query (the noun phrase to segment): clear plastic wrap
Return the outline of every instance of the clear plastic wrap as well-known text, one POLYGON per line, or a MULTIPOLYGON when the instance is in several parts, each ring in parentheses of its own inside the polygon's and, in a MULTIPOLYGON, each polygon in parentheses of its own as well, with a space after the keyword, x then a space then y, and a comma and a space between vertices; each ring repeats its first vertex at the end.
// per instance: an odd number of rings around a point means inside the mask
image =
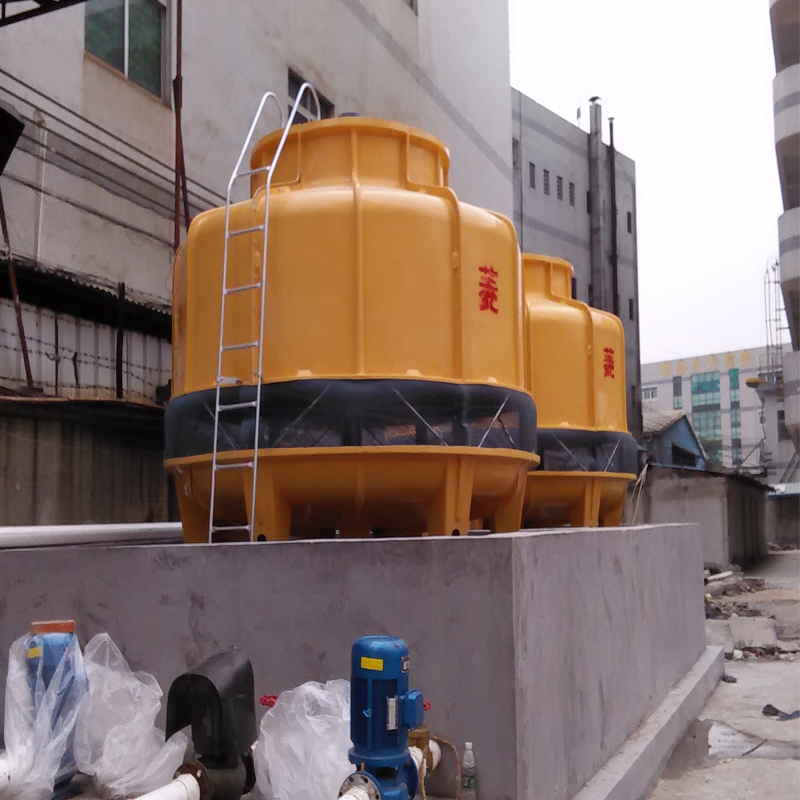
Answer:
POLYGON ((94 777, 100 792, 107 797, 122 797, 145 793, 169 783, 178 767, 182 764, 189 739, 182 733, 177 733, 166 742, 164 732, 156 727, 155 720, 161 708, 162 691, 154 676, 144 672, 133 672, 125 659, 108 634, 98 634, 86 645, 84 659, 89 689, 79 709, 74 744, 75 761, 81 772, 94 777))
POLYGON ((33 637, 26 635, 15 641, 10 647, 5 692, 4 737, 10 777, 9 783, 0 793, 3 800, 47 800, 51 797, 54 785, 71 742, 81 700, 86 690, 83 662, 77 639, 73 636, 47 686, 43 674, 43 659, 39 658, 36 673, 32 675, 28 660, 28 647, 33 637))
POLYGON ((345 680, 335 680, 327 683, 310 682, 280 694, 274 707, 267 712, 262 719, 254 756, 258 788, 266 800, 319 800, 336 797, 343 781, 355 768, 348 762, 348 751, 352 745, 350 737, 350 683, 345 680))

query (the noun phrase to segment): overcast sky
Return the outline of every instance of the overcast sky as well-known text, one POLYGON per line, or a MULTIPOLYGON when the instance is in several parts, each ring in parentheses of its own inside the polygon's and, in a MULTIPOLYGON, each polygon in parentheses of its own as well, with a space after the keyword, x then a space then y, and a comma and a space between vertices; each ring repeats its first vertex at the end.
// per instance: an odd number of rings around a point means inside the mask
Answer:
POLYGON ((782 209, 775 156, 771 84, 774 74, 768 0, 673 0, 669 4, 630 0, 510 0, 511 85, 573 122, 579 105, 583 105, 583 128, 588 127, 588 97, 600 95, 605 119, 614 115, 616 147, 636 161, 639 252, 639 289, 642 362, 647 362, 765 345, 763 277, 768 260, 777 258, 777 219, 782 209))

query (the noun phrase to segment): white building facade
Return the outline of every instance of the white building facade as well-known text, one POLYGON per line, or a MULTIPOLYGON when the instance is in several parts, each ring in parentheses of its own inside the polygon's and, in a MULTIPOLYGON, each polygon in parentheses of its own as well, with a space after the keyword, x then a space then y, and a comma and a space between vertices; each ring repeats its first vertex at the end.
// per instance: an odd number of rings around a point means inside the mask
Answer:
POLYGON ((795 451, 786 423, 786 408, 776 398, 774 393, 768 393, 763 404, 760 391, 769 374, 767 347, 706 355, 642 365, 642 405, 664 412, 683 411, 688 417, 706 453, 710 467, 735 469, 764 477, 771 484, 791 482, 798 469, 794 456, 795 451))
MULTIPOLYGON (((36 402, 37 415, 71 401, 117 403, 118 425, 126 425, 126 404, 153 410, 152 459, 159 461, 158 431, 170 373, 170 307, 174 238, 175 106, 172 83, 177 67, 177 3, 173 0, 91 0, 0 27, 0 102, 10 105, 25 123, 23 134, 0 178, 12 258, 0 254, 0 393, 16 415, 36 402), (12 264, 16 272, 30 371, 26 366, 7 275, 12 264)), ((313 82, 327 116, 348 112, 391 119, 420 127, 440 137, 451 151, 451 185, 461 200, 512 215, 511 132, 507 3, 470 0, 321 0, 223 3, 197 0, 182 3, 182 130, 189 216, 223 203, 226 184, 262 94, 272 89, 282 101, 284 117, 301 80, 313 82)), ((37 480, 34 472, 10 474, 0 491, 14 491, 37 480)), ((269 109, 259 134, 279 126, 278 111, 269 109)), ((24 515, 15 522, 66 522, 72 519, 24 515)), ((163 519, 163 505, 130 514, 163 519)), ((91 405, 81 411, 90 423, 91 405)), ((182 208, 180 235, 186 235, 182 208)))
POLYGON ((594 307, 617 314, 622 322, 625 334, 628 426, 631 432, 641 441, 642 433, 639 333, 635 162, 603 142, 602 109, 597 101, 590 108, 590 129, 588 133, 516 90, 512 90, 514 182, 514 219, 523 252, 540 253, 565 259, 574 266, 573 296, 594 307))
POLYGON ((800 453, 800 4, 795 0, 770 0, 770 13, 776 72, 773 84, 776 153, 784 210, 778 221, 780 278, 792 346, 792 350, 784 356, 781 379, 787 426, 800 453))

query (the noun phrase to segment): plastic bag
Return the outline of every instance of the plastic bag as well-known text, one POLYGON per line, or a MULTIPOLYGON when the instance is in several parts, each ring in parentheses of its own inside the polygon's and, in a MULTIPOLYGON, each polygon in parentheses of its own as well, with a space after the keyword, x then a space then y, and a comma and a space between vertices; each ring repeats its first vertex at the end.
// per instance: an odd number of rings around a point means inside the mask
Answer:
POLYGON ((342 783, 355 769, 348 761, 348 751, 352 745, 350 737, 350 683, 345 680, 335 680, 327 683, 309 682, 280 695, 274 707, 267 712, 262 719, 254 756, 258 788, 266 800, 320 800, 337 797, 342 783))
POLYGON ((4 736, 11 782, 0 793, 0 797, 16 800, 47 800, 51 797, 54 785, 75 728, 79 705, 86 690, 86 683, 82 655, 76 638, 68 645, 47 687, 42 674, 44 660, 40 658, 35 676, 30 673, 27 649, 32 636, 26 635, 15 641, 10 647, 5 692, 4 736))
POLYGON ((101 793, 108 797, 121 797, 149 792, 170 782, 183 761, 188 742, 186 735, 178 732, 165 743, 165 734, 154 725, 161 706, 162 691, 154 676, 144 672, 134 673, 108 634, 98 634, 87 645, 84 652, 84 661, 89 684, 87 693, 80 706, 75 734, 74 751, 76 764, 83 773, 94 777, 101 793))

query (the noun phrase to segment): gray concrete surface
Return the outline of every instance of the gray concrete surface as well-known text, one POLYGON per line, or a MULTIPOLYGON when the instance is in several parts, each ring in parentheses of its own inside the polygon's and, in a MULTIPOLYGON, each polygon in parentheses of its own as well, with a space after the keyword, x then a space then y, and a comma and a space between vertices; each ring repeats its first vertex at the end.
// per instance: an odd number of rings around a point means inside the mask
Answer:
MULTIPOLYGON (((782 722, 763 715, 762 709, 768 703, 788 713, 800 709, 800 656, 794 641, 793 652, 780 652, 776 658, 734 660, 727 663, 726 670, 737 682, 720 684, 696 723, 676 750, 652 796, 652 800, 760 800, 764 798, 788 800, 800 797, 800 720, 782 722)), ((735 595, 724 599, 730 603, 760 610, 766 617, 739 617, 738 621, 754 624, 764 623, 773 626, 784 638, 796 631, 800 620, 800 552, 773 554, 752 569, 748 576, 763 578, 766 584, 763 590, 735 595)), ((731 620, 707 620, 710 637, 724 637, 729 622, 738 622, 731 620)), ((789 644, 778 639, 779 648, 789 644)))
POLYGON ((748 577, 755 577, 764 579, 767 586, 782 589, 796 590, 800 589, 800 550, 774 552, 745 572, 748 577))
MULTIPOLYGON (((434 705, 427 719, 433 731, 463 746, 465 739, 475 742, 482 800, 561 800, 572 797, 656 708, 705 651, 700 530, 685 524, 633 528, 526 532, 488 537, 387 540, 307 541, 267 544, 69 548, 5 551, 0 556, 0 676, 10 642, 24 632, 32 618, 75 617, 81 641, 108 630, 134 668, 152 671, 164 688, 186 668, 219 649, 239 644, 253 659, 257 695, 277 693, 306 681, 348 676, 350 643, 362 633, 389 633, 405 637, 411 649, 411 679, 434 705)), ((447 795, 453 786, 452 763, 446 762, 430 792, 447 795)))
POLYGON ((692 669, 672 690, 654 713, 639 728, 576 796, 573 800, 628 800, 641 797, 653 786, 673 750, 709 697, 724 671, 724 655, 720 647, 709 647, 692 669))
MULTIPOLYGON (((708 758, 708 739, 696 741, 686 741, 677 749, 652 795, 651 800, 773 800, 791 800, 800 796, 800 761, 792 758, 758 758, 759 750, 742 757, 708 758)), ((720 721, 745 734, 755 737, 754 741, 787 742, 800 748, 800 721, 781 722, 762 715, 761 710, 767 702, 787 711, 800 709, 800 661, 732 661, 727 664, 727 673, 738 679, 736 684, 720 683, 701 716, 701 720, 720 721)))

